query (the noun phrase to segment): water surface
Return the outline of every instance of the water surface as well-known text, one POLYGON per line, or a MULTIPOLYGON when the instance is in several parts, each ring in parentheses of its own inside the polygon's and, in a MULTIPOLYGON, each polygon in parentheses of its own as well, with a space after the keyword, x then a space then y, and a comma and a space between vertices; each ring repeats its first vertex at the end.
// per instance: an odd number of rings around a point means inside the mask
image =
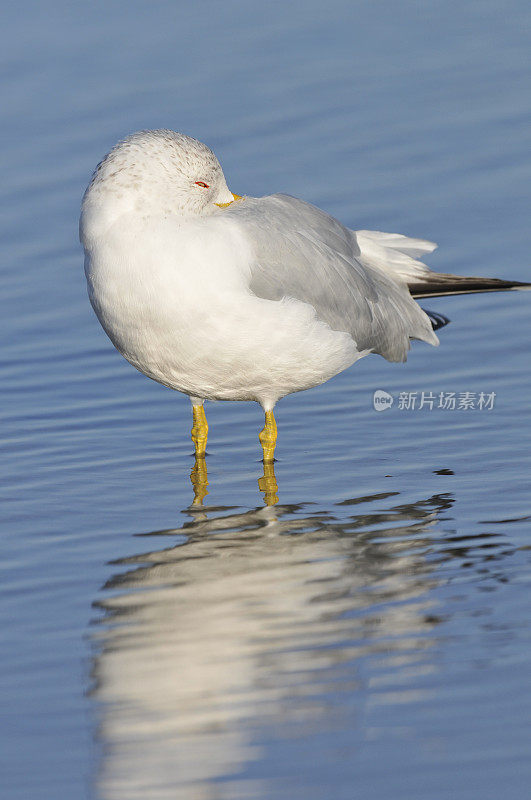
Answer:
POLYGON ((429 262, 439 270, 529 280, 530 8, 520 0, 508 2, 403 4, 306 3, 303 7, 239 2, 185 4, 120 2, 86 8, 56 1, 10 6, 1 33, 5 99, 1 109, 2 485, 2 785, 9 800, 65 797, 233 800, 471 798, 525 797, 531 778, 529 738, 531 657, 529 616, 530 546, 529 293, 509 293, 439 299, 423 304, 452 318, 437 349, 416 343, 405 366, 370 357, 320 388, 284 399, 278 406, 279 443, 274 473, 263 474, 257 437, 262 411, 250 404, 209 404, 208 474, 193 466, 188 400, 142 377, 115 352, 94 319, 86 297, 77 229, 79 202, 93 166, 116 140, 134 129, 167 126, 208 142, 220 157, 232 190, 253 195, 283 190, 320 205, 352 227, 398 231, 441 243, 429 262), (438 398, 451 392, 495 395, 493 408, 439 408, 438 398), (393 407, 377 414, 372 406, 376 388, 393 394, 393 407), (418 396, 416 409, 400 408, 400 392, 418 396), (422 392, 436 401, 418 408, 422 392))

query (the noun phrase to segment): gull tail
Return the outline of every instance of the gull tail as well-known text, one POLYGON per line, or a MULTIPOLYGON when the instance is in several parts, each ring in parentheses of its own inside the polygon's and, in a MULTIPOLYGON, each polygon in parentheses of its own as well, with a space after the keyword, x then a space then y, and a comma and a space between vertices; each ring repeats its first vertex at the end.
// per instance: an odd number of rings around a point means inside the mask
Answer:
POLYGON ((433 251, 437 247, 434 243, 397 234, 363 230, 355 232, 362 256, 370 263, 399 278, 407 283, 411 295, 415 298, 433 297, 474 293, 526 289, 531 288, 531 283, 493 278, 463 276, 433 272, 418 259, 433 251))

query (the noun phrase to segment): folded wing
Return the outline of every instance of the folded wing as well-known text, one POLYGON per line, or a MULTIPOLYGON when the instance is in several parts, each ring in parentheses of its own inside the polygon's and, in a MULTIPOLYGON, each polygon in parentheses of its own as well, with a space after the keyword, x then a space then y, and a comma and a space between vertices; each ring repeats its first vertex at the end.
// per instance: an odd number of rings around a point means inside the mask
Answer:
POLYGON ((359 350, 369 349, 391 361, 405 361, 410 345, 410 339, 420 339, 435 345, 438 341, 428 317, 412 298, 405 279, 387 270, 364 253, 355 233, 321 210, 303 201, 284 195, 273 195, 262 198, 245 198, 244 202, 236 203, 225 212, 244 226, 245 235, 251 240, 254 255, 249 286, 250 290, 259 297, 275 301, 290 297, 313 306, 318 318, 335 330, 349 332, 359 350))

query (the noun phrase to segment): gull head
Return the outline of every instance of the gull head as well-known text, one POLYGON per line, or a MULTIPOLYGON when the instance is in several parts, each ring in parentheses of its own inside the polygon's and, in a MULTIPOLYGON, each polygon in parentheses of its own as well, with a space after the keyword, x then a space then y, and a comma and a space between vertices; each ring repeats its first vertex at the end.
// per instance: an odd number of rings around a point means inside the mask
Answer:
POLYGON ((169 130, 149 130, 132 134, 117 144, 97 166, 83 200, 82 236, 87 227, 107 227, 124 214, 135 213, 145 217, 174 215, 184 217, 204 216, 214 213, 241 198, 229 191, 221 166, 213 152, 204 144, 188 136, 169 130))

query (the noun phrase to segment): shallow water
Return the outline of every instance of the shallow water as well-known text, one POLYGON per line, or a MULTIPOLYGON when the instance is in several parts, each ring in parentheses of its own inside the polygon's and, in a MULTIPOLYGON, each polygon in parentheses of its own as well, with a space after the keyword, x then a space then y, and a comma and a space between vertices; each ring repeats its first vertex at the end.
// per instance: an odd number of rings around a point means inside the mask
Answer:
POLYGON ((1 108, 2 386, 2 546, 1 621, 2 783, 6 798, 215 799, 490 798, 526 796, 530 779, 530 457, 529 292, 437 299, 423 304, 452 318, 437 349, 416 343, 406 366, 369 357, 322 387, 284 399, 278 406, 279 443, 274 473, 263 474, 257 437, 262 412, 251 404, 209 404, 208 476, 193 467, 188 400, 138 375, 113 349, 94 319, 86 298, 76 227, 80 198, 94 164, 119 137, 138 128, 168 126, 207 141, 220 157, 232 190, 257 195, 283 190, 318 204, 353 227, 398 231, 440 242, 429 263, 441 270, 529 280, 529 37, 531 10, 524 2, 400 4, 330 2, 288 6, 227 1, 195 4, 116 2, 103 8, 56 2, 10 6, 1 33, 5 98, 1 108), (475 409, 438 408, 440 392, 474 393, 475 409), (395 397, 392 408, 376 414, 372 394, 379 388, 395 397), (416 393, 416 409, 403 408, 399 393, 416 393), (481 394, 495 395, 493 407, 477 408, 481 394))

